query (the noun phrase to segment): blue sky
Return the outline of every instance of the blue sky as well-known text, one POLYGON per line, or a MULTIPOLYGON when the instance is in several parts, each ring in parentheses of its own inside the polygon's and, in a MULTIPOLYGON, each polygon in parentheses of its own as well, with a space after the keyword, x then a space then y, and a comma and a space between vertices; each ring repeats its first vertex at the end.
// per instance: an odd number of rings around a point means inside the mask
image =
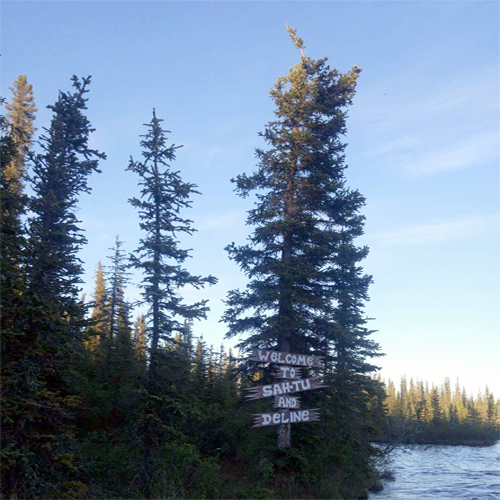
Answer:
MULTIPOLYGON (((140 156, 139 137, 155 106, 173 143, 182 145, 175 166, 187 181, 196 183, 203 195, 193 197, 193 209, 184 215, 194 220, 197 234, 184 240, 185 247, 194 249, 187 265, 192 273, 217 275, 220 283, 203 292, 186 291, 187 301, 209 298, 212 310, 208 319, 195 325, 195 332, 217 346, 222 342, 226 327, 218 321, 224 309, 222 301, 229 289, 245 286, 246 279, 222 249, 231 242, 243 243, 251 228, 245 226, 245 213, 253 203, 235 196, 230 178, 255 169, 254 147, 263 146, 257 134, 273 116, 273 104, 268 94, 277 77, 285 74, 300 58, 285 32, 285 22, 298 30, 312 58, 328 57, 330 65, 344 72, 355 64, 363 68, 354 102, 349 112, 346 156, 348 184, 367 197, 365 235, 358 240, 372 249, 363 266, 374 278, 366 311, 385 356, 380 361, 383 376, 398 380, 400 375, 441 383, 446 375, 475 392, 487 383, 500 396, 499 135, 499 3, 492 1, 372 1, 274 2, 3 1, 1 10, 2 95, 11 97, 7 88, 19 74, 26 74, 36 93, 38 129, 49 124, 50 112, 44 107, 56 100, 59 89, 68 90, 71 75, 92 76, 88 116, 96 129, 91 144, 108 154, 100 175, 92 177, 93 195, 82 197, 79 214, 89 242, 80 254, 87 268, 85 292, 91 294, 96 261, 105 259, 118 233, 129 253, 136 248, 140 235, 136 213, 126 200, 138 194, 135 175, 125 171, 130 155, 140 156)), ((128 295, 138 296, 132 286, 128 295)))

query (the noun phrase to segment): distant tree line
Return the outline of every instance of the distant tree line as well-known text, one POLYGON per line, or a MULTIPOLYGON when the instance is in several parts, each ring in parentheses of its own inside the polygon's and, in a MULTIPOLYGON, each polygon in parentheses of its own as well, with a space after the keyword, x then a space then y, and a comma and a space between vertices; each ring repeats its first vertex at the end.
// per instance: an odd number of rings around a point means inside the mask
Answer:
POLYGON ((384 436, 387 441, 403 443, 456 444, 490 444, 500 439, 500 400, 496 399, 486 385, 484 393, 479 392, 476 397, 468 395, 458 382, 453 386, 447 377, 441 386, 430 385, 425 381, 402 378, 398 387, 390 379, 385 383, 387 416, 387 429, 384 436))

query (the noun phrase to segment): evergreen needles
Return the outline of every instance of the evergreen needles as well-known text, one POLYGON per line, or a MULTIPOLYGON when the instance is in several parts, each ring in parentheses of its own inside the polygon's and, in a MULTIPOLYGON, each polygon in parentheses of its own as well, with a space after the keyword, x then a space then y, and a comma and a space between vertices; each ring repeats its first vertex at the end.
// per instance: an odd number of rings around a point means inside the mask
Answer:
POLYGON ((183 182, 178 171, 171 170, 169 163, 175 159, 175 152, 180 146, 166 146, 165 130, 161 128, 160 121, 153 109, 153 118, 147 126, 148 131, 141 143, 143 149, 143 162, 131 160, 128 169, 140 176, 139 184, 142 188, 140 198, 134 198, 129 201, 139 211, 140 227, 145 233, 135 254, 131 256, 132 266, 143 271, 143 297, 149 308, 148 318, 150 323, 152 357, 159 350, 160 340, 171 342, 175 333, 183 330, 183 320, 204 318, 207 310, 206 300, 190 305, 184 304, 178 290, 184 286, 202 287, 206 284, 214 284, 217 280, 212 275, 205 278, 191 275, 182 265, 189 255, 188 251, 180 248, 175 235, 181 233, 192 234, 194 230, 190 220, 182 218, 180 214, 182 209, 190 207, 190 195, 197 193, 195 185, 183 182))
MULTIPOLYGON (((328 66, 325 59, 315 60, 305 55, 303 42, 289 26, 289 36, 301 53, 301 61, 292 68, 286 77, 280 77, 270 93, 276 105, 275 120, 268 123, 262 135, 270 149, 257 149, 258 169, 250 175, 242 174, 233 180, 242 198, 255 190, 257 198, 256 207, 249 211, 247 223, 255 228, 247 244, 242 246, 231 244, 227 248, 230 258, 237 262, 250 281, 245 291, 233 290, 228 295, 224 320, 229 326, 227 336, 248 335, 238 344, 243 350, 273 348, 279 351, 325 355, 329 364, 327 371, 337 392, 349 407, 360 387, 377 385, 365 375, 376 368, 366 360, 379 354, 379 346, 370 339, 362 309, 372 277, 364 274, 360 262, 367 256, 368 248, 355 246, 354 240, 363 233, 364 217, 359 213, 366 200, 359 192, 346 187, 343 135, 346 131, 346 107, 351 104, 360 70, 356 66, 344 74, 328 66)), ((281 446, 290 446, 289 441, 281 446)))

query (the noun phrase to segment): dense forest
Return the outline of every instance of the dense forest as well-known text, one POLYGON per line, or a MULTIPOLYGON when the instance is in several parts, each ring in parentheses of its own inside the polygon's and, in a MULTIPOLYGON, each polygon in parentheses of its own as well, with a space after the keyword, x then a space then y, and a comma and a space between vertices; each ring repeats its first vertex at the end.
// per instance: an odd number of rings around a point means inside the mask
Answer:
POLYGON ((397 390, 394 383, 389 379, 385 385, 387 397, 385 403, 387 410, 387 425, 384 435, 384 441, 408 444, 414 443, 431 444, 463 444, 478 445, 491 444, 500 439, 500 400, 496 399, 486 386, 484 393, 480 393, 475 397, 468 395, 458 382, 453 386, 448 378, 438 387, 419 380, 415 381, 403 377, 397 390))
POLYGON ((474 401, 461 392, 403 383, 398 395, 389 381, 387 395, 370 359, 382 355, 362 312, 372 278, 360 266, 369 249, 354 244, 363 231, 363 195, 346 186, 344 157, 347 109, 354 96, 359 67, 343 73, 305 55, 304 42, 289 28, 289 33, 301 59, 270 91, 277 110, 261 134, 269 149, 256 151, 257 171, 233 179, 239 196, 256 195, 255 209, 249 210, 247 223, 253 230, 246 246, 227 245, 228 253, 248 278, 247 289, 228 292, 224 317, 229 338, 239 336, 238 353, 213 348, 192 334, 193 322, 205 318, 209 302, 185 303, 184 287, 203 288, 217 282, 215 276, 193 276, 184 266, 190 252, 181 248, 178 238, 196 231, 188 215, 196 185, 185 181, 174 167, 177 147, 168 144, 167 132, 154 111, 141 139, 142 157, 124 166, 137 176, 138 195, 129 201, 136 210, 142 236, 134 253, 128 256, 120 238, 97 265, 93 297, 81 297, 83 265, 77 254, 87 242, 76 214, 80 197, 91 192, 87 179, 105 167, 105 154, 88 147, 93 128, 86 116, 90 78, 73 77, 71 90, 59 92, 50 123, 36 139, 34 91, 23 74, 15 82, 1 122, 1 282, 2 377, 1 498, 364 498, 370 488, 380 487, 377 465, 384 457, 374 442, 393 438, 395 426, 418 428, 422 441, 448 422, 461 432, 473 428, 498 429, 498 404, 489 393, 474 401), (304 376, 319 376, 327 387, 302 394, 303 407, 320 409, 321 422, 252 430, 252 413, 270 411, 266 400, 244 401, 245 388, 274 381, 272 367, 248 361, 247 353, 255 348, 320 355, 325 361, 321 368, 304 369, 304 376), (141 304, 145 313, 137 315, 127 295, 132 268, 140 274, 141 304))

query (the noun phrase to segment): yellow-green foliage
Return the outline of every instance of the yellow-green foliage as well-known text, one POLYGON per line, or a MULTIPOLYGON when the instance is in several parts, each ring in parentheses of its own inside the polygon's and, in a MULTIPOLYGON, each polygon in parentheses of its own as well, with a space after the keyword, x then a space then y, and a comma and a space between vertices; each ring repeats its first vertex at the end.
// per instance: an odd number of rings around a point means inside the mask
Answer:
POLYGON ((500 400, 495 400, 494 396, 486 386, 484 393, 480 392, 474 397, 467 394, 464 388, 461 388, 458 381, 452 390, 448 377, 441 386, 435 386, 419 380, 408 382, 406 377, 402 377, 398 391, 391 379, 385 383, 387 398, 385 404, 389 420, 389 431, 395 433, 392 439, 407 441, 411 440, 437 442, 491 442, 500 438, 500 400))

